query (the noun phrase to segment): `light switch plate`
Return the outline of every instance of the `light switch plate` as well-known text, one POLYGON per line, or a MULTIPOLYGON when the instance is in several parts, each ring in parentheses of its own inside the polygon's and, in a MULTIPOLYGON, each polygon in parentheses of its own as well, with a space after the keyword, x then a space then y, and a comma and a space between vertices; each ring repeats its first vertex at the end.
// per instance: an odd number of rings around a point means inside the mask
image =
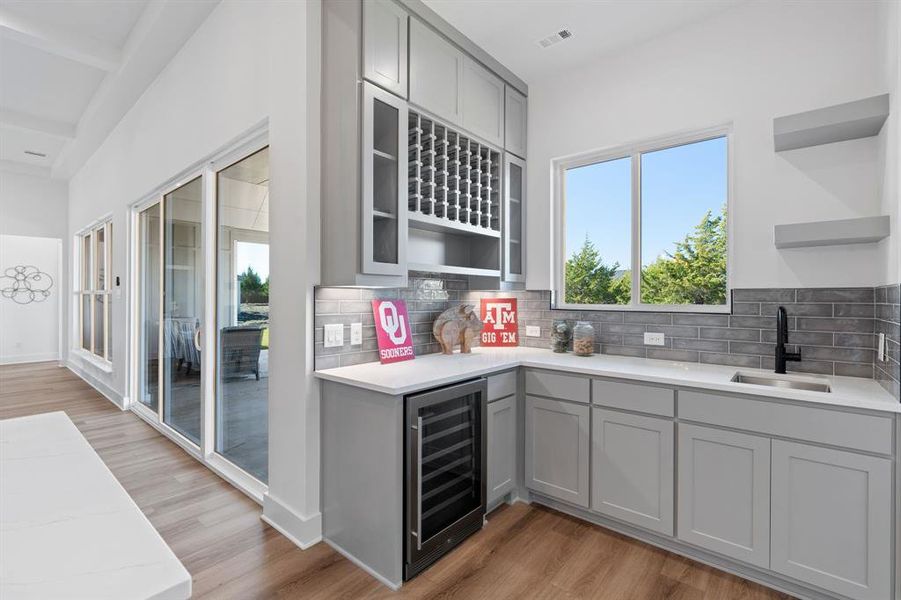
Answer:
POLYGON ((665 346, 665 333, 659 333, 645 332, 644 335, 644 345, 665 346))
POLYGON ((350 345, 362 345, 362 322, 352 323, 350 327, 350 345))
POLYGON ((526 336, 531 337, 540 337, 540 326, 528 325, 526 327, 526 336))
POLYGON ((341 324, 326 324, 324 327, 324 347, 328 348, 344 346, 344 326, 341 324))

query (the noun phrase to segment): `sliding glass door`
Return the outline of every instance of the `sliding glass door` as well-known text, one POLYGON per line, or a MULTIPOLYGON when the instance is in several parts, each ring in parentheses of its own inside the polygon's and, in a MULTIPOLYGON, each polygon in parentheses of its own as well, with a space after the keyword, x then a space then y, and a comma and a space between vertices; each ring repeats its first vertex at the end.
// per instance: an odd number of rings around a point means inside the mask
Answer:
POLYGON ((136 209, 133 214, 135 284, 132 303, 135 359, 132 363, 134 409, 216 471, 260 498, 268 479, 269 275, 269 151, 265 144, 250 144, 209 163, 190 181, 165 190, 136 209))
POLYGON ((163 380, 164 390, 163 421, 195 444, 200 444, 202 396, 201 377, 201 349, 200 342, 203 308, 202 187, 199 177, 165 195, 163 202, 164 217, 163 228, 164 265, 163 298, 163 380))
POLYGON ((216 441, 215 451, 263 483, 268 481, 268 375, 269 353, 269 151, 265 148, 217 172, 217 294, 218 380, 215 415, 216 441))
POLYGON ((160 213, 161 203, 157 202, 139 212, 136 226, 138 287, 137 292, 138 334, 138 401, 155 413, 159 412, 160 352, 162 331, 161 326, 161 246, 162 234, 160 213))

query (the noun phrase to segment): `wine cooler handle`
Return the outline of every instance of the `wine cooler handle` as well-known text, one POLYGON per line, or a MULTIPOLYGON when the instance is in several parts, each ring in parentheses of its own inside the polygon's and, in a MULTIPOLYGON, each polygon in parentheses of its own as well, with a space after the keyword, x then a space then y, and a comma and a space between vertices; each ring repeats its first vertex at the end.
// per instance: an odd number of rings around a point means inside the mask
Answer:
POLYGON ((416 497, 414 518, 415 530, 411 530, 411 534, 416 540, 417 551, 421 550, 422 546, 421 532, 422 520, 422 463, 423 419, 420 415, 417 419, 417 424, 413 427, 416 431, 416 442, 414 446, 416 454, 414 460, 416 472, 416 478, 414 486, 414 492, 416 497))

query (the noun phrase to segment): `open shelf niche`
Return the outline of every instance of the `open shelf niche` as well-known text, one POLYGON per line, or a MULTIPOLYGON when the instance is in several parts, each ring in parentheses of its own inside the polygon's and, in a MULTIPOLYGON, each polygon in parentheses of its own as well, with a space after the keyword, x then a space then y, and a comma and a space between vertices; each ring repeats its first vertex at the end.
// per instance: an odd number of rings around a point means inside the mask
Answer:
POLYGON ((409 115, 408 176, 408 246, 409 266, 411 270, 482 277, 500 278, 501 240, 501 154, 497 149, 472 139, 436 120, 410 110, 409 115))

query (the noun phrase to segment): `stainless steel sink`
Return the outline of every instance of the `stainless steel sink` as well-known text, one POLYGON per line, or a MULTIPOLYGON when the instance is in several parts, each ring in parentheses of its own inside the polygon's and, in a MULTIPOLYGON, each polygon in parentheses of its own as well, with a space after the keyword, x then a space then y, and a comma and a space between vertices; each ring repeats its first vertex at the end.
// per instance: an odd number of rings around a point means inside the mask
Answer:
POLYGON ((818 380, 794 378, 776 375, 770 376, 737 372, 731 379, 732 382, 763 386, 811 391, 827 393, 831 392, 830 385, 826 382, 818 380))

